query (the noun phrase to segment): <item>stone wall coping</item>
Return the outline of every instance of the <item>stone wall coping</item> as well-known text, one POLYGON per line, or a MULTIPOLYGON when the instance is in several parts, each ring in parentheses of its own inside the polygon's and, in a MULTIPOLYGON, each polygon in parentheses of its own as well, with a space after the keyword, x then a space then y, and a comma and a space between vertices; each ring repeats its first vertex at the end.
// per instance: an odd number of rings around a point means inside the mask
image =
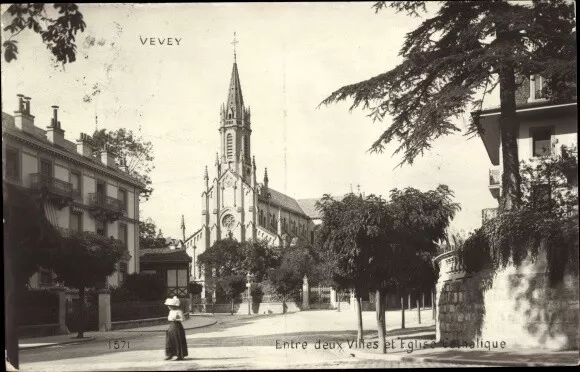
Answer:
POLYGON ((457 251, 451 250, 453 251, 448 251, 439 255, 434 258, 433 257, 433 262, 437 264, 444 259, 447 258, 454 256, 457 256, 457 251))
POLYGON ((25 329, 45 328, 55 327, 59 327, 59 323, 45 323, 47 324, 28 325, 19 325, 18 328, 25 329))

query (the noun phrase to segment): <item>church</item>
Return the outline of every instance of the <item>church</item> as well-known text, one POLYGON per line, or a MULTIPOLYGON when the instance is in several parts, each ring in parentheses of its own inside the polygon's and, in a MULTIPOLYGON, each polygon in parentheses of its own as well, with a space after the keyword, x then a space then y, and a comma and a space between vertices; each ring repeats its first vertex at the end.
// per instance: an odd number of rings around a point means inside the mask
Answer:
POLYGON ((191 279, 204 285, 204 273, 197 265, 197 257, 218 240, 231 238, 240 242, 249 241, 266 241, 269 246, 286 247, 296 244, 298 241, 313 242, 318 213, 314 206, 317 199, 297 200, 270 187, 267 170, 265 170, 259 183, 255 157, 252 152, 251 135, 251 108, 245 106, 235 53, 226 104, 221 106, 219 131, 220 139, 220 148, 216 156, 213 172, 209 173, 205 166, 203 191, 201 197, 201 226, 195 233, 184 240, 186 251, 192 258, 191 279))

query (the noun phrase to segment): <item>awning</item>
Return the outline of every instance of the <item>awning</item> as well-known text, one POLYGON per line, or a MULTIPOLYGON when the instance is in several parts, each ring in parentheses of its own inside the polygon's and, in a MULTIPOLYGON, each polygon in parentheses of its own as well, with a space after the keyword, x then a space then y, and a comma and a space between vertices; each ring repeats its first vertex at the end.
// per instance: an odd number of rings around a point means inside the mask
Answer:
POLYGON ((35 198, 26 190, 6 182, 3 182, 3 216, 5 225, 5 229, 10 235, 13 244, 18 245, 19 241, 30 239, 41 241, 46 244, 58 244, 62 239, 58 230, 49 222, 40 206, 36 202, 35 198))

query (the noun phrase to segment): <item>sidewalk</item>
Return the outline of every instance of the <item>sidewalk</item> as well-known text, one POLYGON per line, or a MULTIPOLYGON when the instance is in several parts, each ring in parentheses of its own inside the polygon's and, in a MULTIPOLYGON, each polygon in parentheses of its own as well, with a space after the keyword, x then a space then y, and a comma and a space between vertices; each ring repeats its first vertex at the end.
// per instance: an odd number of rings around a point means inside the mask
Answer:
MULTIPOLYGON (((396 335, 402 330, 387 331, 386 341, 388 348, 386 354, 381 354, 375 349, 360 349, 354 348, 345 350, 345 353, 349 353, 354 357, 366 359, 378 359, 405 362, 418 362, 445 363, 490 366, 545 366, 568 365, 579 365, 579 350, 565 351, 554 351, 546 349, 531 349, 509 348, 495 350, 482 344, 472 349, 465 347, 458 348, 444 347, 435 343, 435 335, 433 331, 426 332, 416 328, 412 333, 396 335)), ((377 336, 366 337, 365 342, 372 342, 377 341, 377 336)), ((426 330, 433 327, 425 327, 426 330)))
MULTIPOLYGON (((62 335, 34 338, 19 339, 19 349, 24 350, 48 347, 59 345, 72 344, 94 341, 100 339, 105 339, 124 334, 131 333, 156 332, 164 332, 167 328, 167 324, 137 328, 103 332, 93 331, 84 333, 85 338, 81 339, 76 338, 76 333, 72 333, 68 335, 62 335)), ((187 330, 211 326, 218 322, 214 317, 204 316, 198 316, 194 315, 182 323, 185 329, 187 330)))

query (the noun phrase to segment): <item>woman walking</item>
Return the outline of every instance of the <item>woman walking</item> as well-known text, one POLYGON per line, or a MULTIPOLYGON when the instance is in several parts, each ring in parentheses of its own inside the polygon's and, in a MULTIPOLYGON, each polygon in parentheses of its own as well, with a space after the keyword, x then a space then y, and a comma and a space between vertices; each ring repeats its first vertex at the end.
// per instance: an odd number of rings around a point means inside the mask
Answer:
POLYGON ((175 295, 172 299, 167 298, 164 304, 168 306, 170 310, 169 312, 168 319, 171 322, 169 328, 166 333, 166 360, 169 360, 175 356, 178 358, 175 360, 183 360, 188 354, 187 346, 184 329, 181 323, 184 319, 183 311, 179 309, 180 301, 175 295))

